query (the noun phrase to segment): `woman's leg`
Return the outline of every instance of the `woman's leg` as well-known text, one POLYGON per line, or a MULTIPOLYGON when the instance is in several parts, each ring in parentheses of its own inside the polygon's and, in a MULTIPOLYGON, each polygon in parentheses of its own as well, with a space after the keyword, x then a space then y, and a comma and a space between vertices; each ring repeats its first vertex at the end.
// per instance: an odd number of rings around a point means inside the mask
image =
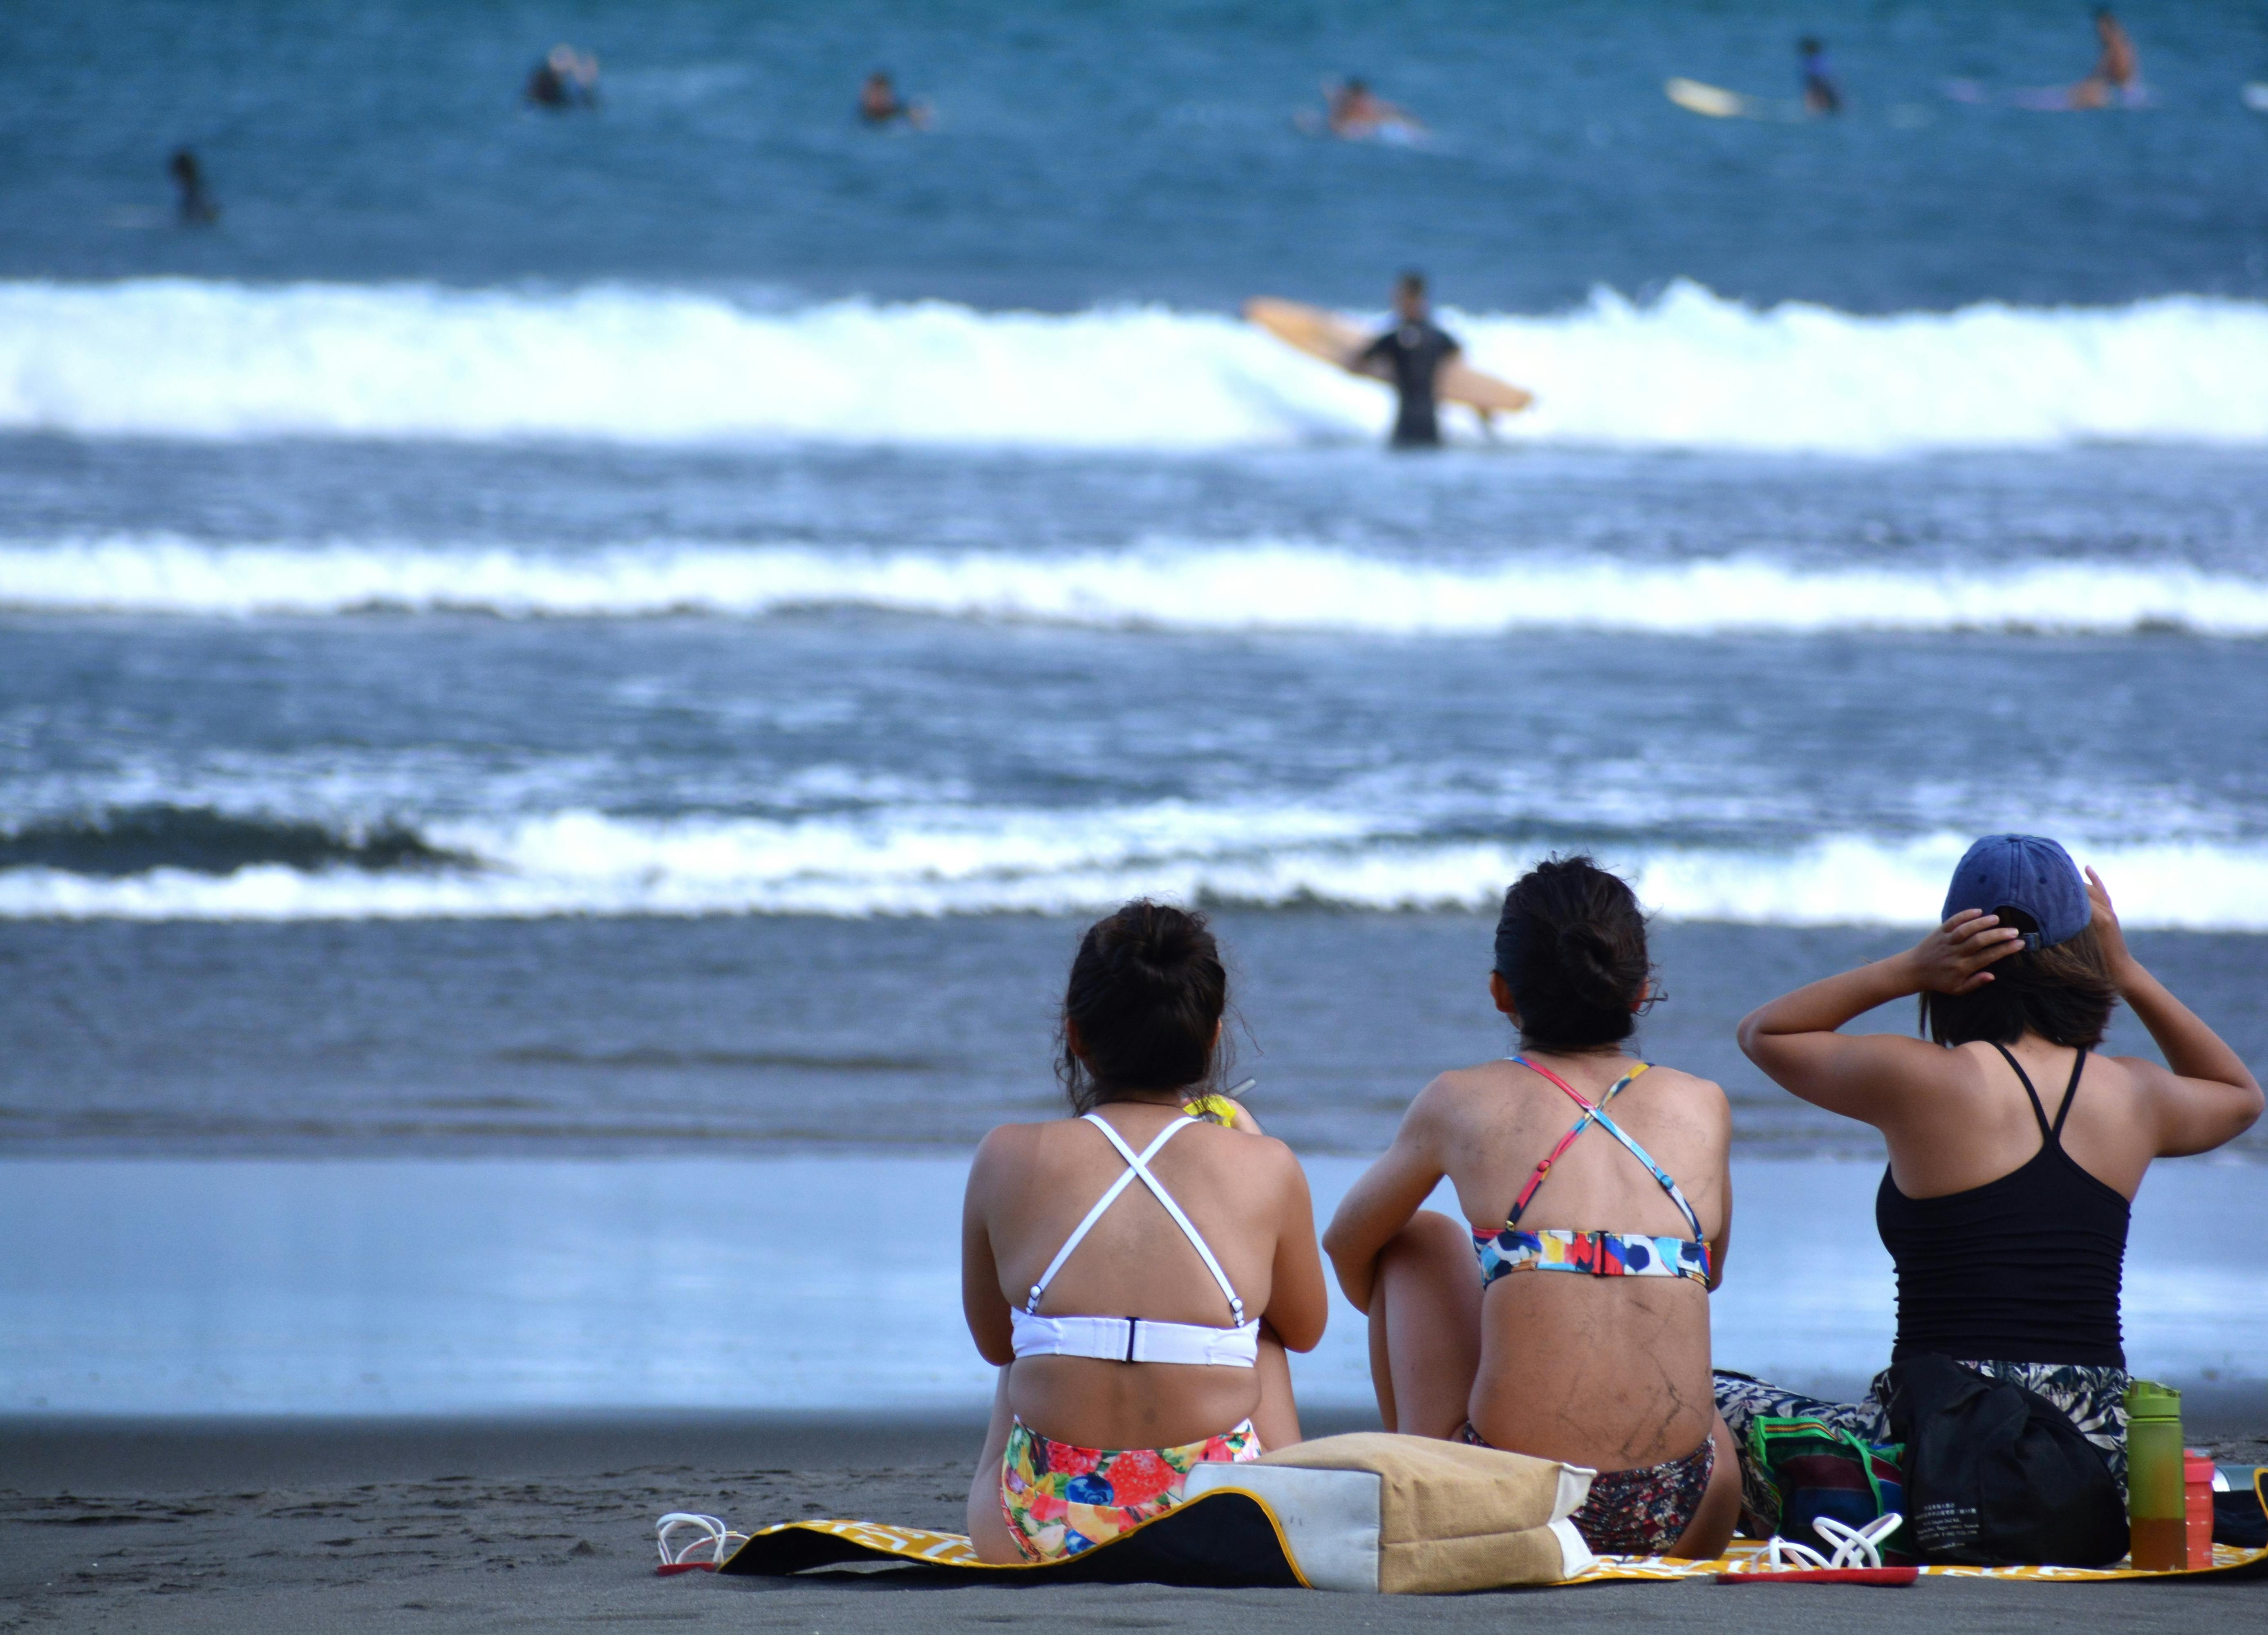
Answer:
POLYGON ((1481 1291, 1468 1230, 1442 1214, 1422 1211, 1381 1251, 1369 1315, 1371 1366, 1381 1421, 1387 1429, 1447 1440, 1465 1422, 1480 1355, 1481 1291))
POLYGON ((1001 1469, 1013 1418, 1008 1401, 1008 1366, 999 1368, 994 1404, 983 1448, 970 1488, 966 1513, 968 1531, 979 1558, 990 1563, 1018 1563, 1025 1559, 1011 1535, 1001 1505, 1001 1469))
POLYGON ((1736 1446, 1726 1421, 1720 1413, 1715 1419, 1711 1435, 1715 1445, 1715 1462, 1705 1491, 1692 1517, 1668 1554, 1675 1558, 1708 1561, 1720 1556, 1733 1537, 1742 1508, 1743 1479, 1736 1446))
POLYGON ((1256 1366, 1260 1386, 1260 1401, 1250 1417, 1263 1449, 1267 1452, 1290 1447, 1302 1440, 1285 1348, 1264 1321, 1259 1334, 1259 1352, 1256 1366))

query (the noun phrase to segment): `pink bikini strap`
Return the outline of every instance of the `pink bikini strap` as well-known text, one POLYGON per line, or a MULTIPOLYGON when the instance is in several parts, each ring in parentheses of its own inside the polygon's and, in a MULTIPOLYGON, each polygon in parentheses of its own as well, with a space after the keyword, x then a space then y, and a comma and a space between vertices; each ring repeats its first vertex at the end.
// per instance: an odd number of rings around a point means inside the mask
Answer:
POLYGON ((1602 1107, 1649 1064, 1642 1064, 1611 1086, 1599 1104, 1594 1104, 1557 1074, 1517 1055, 1507 1059, 1543 1077, 1585 1109, 1581 1116, 1535 1169, 1508 1212, 1507 1226, 1516 1226, 1530 1200, 1557 1161, 1600 1112, 1602 1107))

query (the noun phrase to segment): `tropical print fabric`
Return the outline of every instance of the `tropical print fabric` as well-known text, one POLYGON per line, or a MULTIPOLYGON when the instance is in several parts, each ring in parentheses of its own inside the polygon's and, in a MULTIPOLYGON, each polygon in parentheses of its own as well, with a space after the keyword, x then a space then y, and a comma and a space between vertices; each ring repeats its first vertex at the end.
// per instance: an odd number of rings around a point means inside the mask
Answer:
POLYGON ((1059 1442, 1034 1432, 1019 1419, 1014 1423, 1005 1451, 1001 1477, 1001 1506, 1018 1548, 1029 1561, 1041 1562, 1084 1552, 1172 1509, 1183 1499, 1188 1473, 1201 1462, 1253 1462, 1263 1450, 1249 1419, 1227 1432, 1190 1445, 1157 1449, 1097 1450, 1059 1442))
MULTIPOLYGON (((1737 1374, 1719 1370, 1714 1378, 1716 1402, 1742 1452, 1742 1531, 1764 1538, 1777 1531, 1780 1521, 1779 1495, 1769 1475, 1752 1459, 1753 1425, 1759 1418, 1814 1418, 1867 1444, 1886 1445, 1893 1441, 1888 1405, 1889 1376, 1887 1370, 1874 1377, 1867 1397, 1856 1403, 1827 1403, 1737 1374)), ((2110 1366, 1955 1359, 1977 1373, 2027 1388, 2055 1404, 2101 1454, 2124 1491, 2126 1477, 2126 1370, 2110 1366)))

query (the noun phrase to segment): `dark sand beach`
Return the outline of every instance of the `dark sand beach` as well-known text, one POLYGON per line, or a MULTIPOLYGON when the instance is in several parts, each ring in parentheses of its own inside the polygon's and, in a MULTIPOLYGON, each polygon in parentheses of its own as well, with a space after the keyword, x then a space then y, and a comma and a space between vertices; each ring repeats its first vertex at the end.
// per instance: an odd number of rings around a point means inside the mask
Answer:
MULTIPOLYGON (((895 1629, 975 1630, 1028 1622, 1094 1628, 1221 1627, 1323 1632, 1381 1628, 1611 1630, 1654 1628, 1831 1631, 1926 1627, 1961 1631, 2073 1627, 2183 1631, 2257 1618, 2259 1584, 2026 1585, 1929 1580, 1908 1591, 1639 1584, 1396 1601, 1286 1591, 1197 1591, 1153 1587, 1010 1589, 910 1584, 895 1574, 770 1580, 653 1574, 652 1521, 673 1508, 715 1513, 741 1529, 798 1517, 853 1516, 958 1530, 976 1425, 669 1416, 508 1420, 256 1421, 11 1419, 0 1432, 0 1631, 470 1630, 653 1625, 827 1631, 895 1629)), ((2268 1462, 2268 1393, 2250 1388, 2189 1394, 2190 1433, 2228 1463, 2268 1462)), ((1311 1434, 1359 1427, 1314 1417, 1311 1434)))

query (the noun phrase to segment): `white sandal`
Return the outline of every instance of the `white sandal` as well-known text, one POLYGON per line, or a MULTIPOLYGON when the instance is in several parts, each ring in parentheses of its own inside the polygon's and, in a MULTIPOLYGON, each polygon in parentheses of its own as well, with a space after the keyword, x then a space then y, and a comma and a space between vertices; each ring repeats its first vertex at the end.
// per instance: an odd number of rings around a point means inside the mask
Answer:
POLYGON ((734 1550, 747 1542, 747 1536, 733 1531, 718 1517, 694 1513, 671 1513, 661 1517, 657 1524, 657 1547, 660 1560, 658 1574, 666 1576, 694 1571, 717 1571, 734 1550), (671 1535, 681 1528, 691 1528, 697 1535, 681 1545, 673 1546, 671 1535), (705 1549, 711 1558, 704 1560, 692 1558, 705 1549))

